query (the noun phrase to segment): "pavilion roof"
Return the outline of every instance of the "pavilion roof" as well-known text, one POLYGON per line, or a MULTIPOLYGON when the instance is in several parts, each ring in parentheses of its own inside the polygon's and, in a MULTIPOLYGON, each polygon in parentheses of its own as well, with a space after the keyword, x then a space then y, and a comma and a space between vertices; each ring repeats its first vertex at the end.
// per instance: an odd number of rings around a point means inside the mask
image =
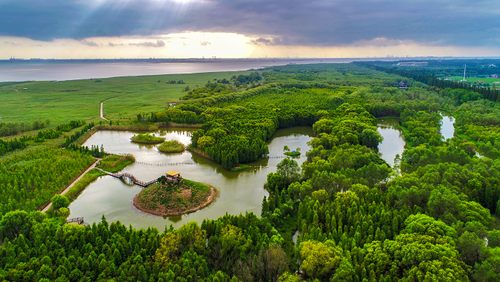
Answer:
POLYGON ((180 172, 174 171, 170 171, 165 173, 170 176, 175 176, 180 175, 180 172))

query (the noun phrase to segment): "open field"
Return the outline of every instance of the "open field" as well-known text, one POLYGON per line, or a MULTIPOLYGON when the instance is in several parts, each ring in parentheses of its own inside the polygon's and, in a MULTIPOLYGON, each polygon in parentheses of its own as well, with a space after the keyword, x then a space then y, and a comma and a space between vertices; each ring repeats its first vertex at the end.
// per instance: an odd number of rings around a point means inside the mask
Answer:
POLYGON ((234 75, 247 74, 247 71, 233 72, 164 75, 129 77, 120 77, 101 79, 67 81, 59 82, 38 82, 0 83, 0 112, 1 122, 31 122, 35 120, 51 120, 51 125, 55 125, 72 120, 101 121, 99 116, 100 110, 100 102, 104 100, 104 116, 109 119, 126 121, 136 118, 137 113, 144 113, 157 112, 165 109, 170 102, 178 102, 180 97, 187 93, 183 91, 188 86, 193 90, 198 84, 201 88, 210 80, 228 78, 234 75), (172 80, 183 80, 185 84, 168 84, 172 80))
MULTIPOLYGON (((482 81, 485 83, 492 85, 495 83, 493 82, 500 82, 500 78, 478 78, 466 77, 467 82, 473 83, 477 81, 482 81)), ((445 78, 455 81, 460 81, 464 78, 462 77, 457 76, 454 76, 445 78)), ((496 84, 496 86, 500 87, 500 84, 496 84)))

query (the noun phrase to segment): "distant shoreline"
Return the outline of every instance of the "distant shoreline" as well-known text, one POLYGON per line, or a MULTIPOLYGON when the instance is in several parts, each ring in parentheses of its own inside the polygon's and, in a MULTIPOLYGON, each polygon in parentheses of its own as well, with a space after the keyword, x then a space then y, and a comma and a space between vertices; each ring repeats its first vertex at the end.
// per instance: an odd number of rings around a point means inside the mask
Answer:
POLYGON ((19 60, 0 60, 0 83, 7 82, 31 82, 50 81, 55 82, 64 81, 98 79, 124 77, 152 76, 167 75, 182 75, 204 73, 233 72, 292 64, 340 63, 349 63, 353 60, 343 59, 331 60, 309 59, 150 59, 100 60, 19 60))

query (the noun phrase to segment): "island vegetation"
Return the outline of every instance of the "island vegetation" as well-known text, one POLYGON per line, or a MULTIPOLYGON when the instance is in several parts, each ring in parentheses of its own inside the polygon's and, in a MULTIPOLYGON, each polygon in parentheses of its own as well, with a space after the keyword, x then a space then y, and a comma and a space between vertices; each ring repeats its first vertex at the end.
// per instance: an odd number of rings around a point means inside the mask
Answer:
POLYGON ((169 140, 171 141, 166 141, 161 144, 158 148, 159 151, 165 153, 180 153, 184 151, 185 150, 185 146, 183 144, 176 140, 169 140))
POLYGON ((217 194, 217 190, 212 186, 182 178, 179 182, 170 182, 163 177, 159 179, 159 182, 145 188, 134 197, 134 206, 140 210, 152 214, 162 216, 172 216, 185 214, 199 210, 213 202, 216 198, 217 194))
POLYGON ((125 168, 127 166, 135 162, 135 158, 133 155, 129 154, 123 155, 118 155, 110 154, 105 156, 101 159, 97 165, 97 167, 102 169, 102 170, 114 173, 118 172, 125 168))
MULTIPOLYGON (((227 89, 217 84, 227 85, 226 81, 211 80, 204 92, 178 93, 177 99, 184 97, 185 102, 175 107, 145 115, 130 124, 147 126, 172 122, 203 125, 192 136, 192 147, 227 168, 234 168, 266 156, 270 152, 266 143, 278 129, 300 125, 311 126, 315 133, 304 163, 300 166, 291 158, 282 159, 275 172, 268 174, 265 188, 270 194, 262 200, 261 214, 224 215, 219 218, 189 223, 177 229, 136 229, 118 222, 108 223, 104 216, 100 222, 85 226, 64 223, 67 200, 54 198, 60 205, 57 213, 49 214, 36 211, 95 161, 92 156, 103 153, 101 148, 83 148, 76 141, 65 147, 66 138, 81 131, 84 124, 65 132, 49 127, 31 135, 5 138, 0 145, 0 236, 3 243, 0 249, 0 280, 13 281, 336 281, 500 281, 500 140, 500 107, 493 90, 443 83, 432 79, 433 68, 401 71, 374 64, 321 64, 273 67, 259 71, 260 79, 227 89), (407 146, 391 168, 375 150, 382 140, 376 129, 376 118, 389 116, 398 119, 407 146), (456 118, 455 137, 445 140, 440 134, 441 120, 438 110, 446 110, 456 118), (398 88, 399 81, 406 81, 408 90, 398 88)), ((158 184, 146 189, 135 199, 153 210, 164 202, 174 209, 189 208, 184 189, 174 184, 158 184)), ((60 125, 58 119, 49 126, 60 125)))
POLYGON ((143 134, 139 134, 135 135, 130 138, 132 142, 142 144, 156 144, 164 142, 164 140, 165 138, 155 136, 152 134, 147 133, 143 134))
POLYGON ((295 157, 299 156, 301 155, 300 148, 295 149, 297 150, 291 151, 287 145, 285 145, 284 148, 284 154, 288 156, 295 157))

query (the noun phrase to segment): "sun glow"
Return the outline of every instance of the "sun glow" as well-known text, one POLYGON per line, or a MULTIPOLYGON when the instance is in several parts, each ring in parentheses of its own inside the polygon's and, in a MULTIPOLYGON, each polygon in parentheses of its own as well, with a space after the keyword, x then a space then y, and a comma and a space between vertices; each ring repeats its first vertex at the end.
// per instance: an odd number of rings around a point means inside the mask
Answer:
POLYGON ((419 44, 415 42, 397 42, 392 46, 379 46, 378 41, 372 42, 363 42, 349 46, 333 47, 292 46, 270 45, 257 41, 260 37, 251 37, 241 34, 231 33, 184 32, 152 36, 93 37, 80 40, 66 39, 58 39, 51 41, 40 41, 18 37, 8 37, 0 36, 0 59, 7 59, 11 57, 22 58, 67 59, 104 58, 109 59, 122 58, 224 58, 279 57, 283 58, 308 57, 348 58, 363 57, 405 56, 410 54, 414 56, 462 56, 473 53, 485 56, 495 56, 500 52, 500 48, 473 48, 446 46, 428 46, 419 44))

